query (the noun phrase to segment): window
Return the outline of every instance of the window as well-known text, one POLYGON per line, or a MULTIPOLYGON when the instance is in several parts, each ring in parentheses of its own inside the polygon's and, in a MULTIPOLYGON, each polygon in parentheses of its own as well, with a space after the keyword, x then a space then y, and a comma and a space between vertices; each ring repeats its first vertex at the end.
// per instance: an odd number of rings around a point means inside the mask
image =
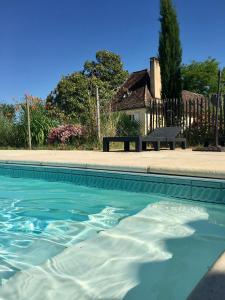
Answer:
POLYGON ((129 115, 130 119, 130 120, 134 121, 134 120, 138 122, 140 121, 140 117, 139 113, 133 113, 135 114, 131 114, 129 115))

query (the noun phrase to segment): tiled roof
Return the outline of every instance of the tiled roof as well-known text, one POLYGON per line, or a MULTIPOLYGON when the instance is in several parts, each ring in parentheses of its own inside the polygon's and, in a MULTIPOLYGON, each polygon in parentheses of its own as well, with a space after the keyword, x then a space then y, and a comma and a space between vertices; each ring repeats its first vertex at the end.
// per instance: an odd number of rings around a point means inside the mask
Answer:
POLYGON ((141 108, 147 107, 149 102, 153 98, 150 91, 150 77, 149 73, 147 69, 141 71, 132 73, 127 80, 121 87, 117 93, 112 101, 112 110, 115 111, 128 110, 130 109, 141 108))
MULTIPOLYGON (((112 101, 111 108, 112 106, 112 111, 118 111, 134 109, 143 108, 148 107, 150 103, 153 98, 151 94, 150 85, 150 80, 151 80, 149 71, 146 69, 140 71, 132 73, 126 81, 120 88, 112 101)), ((195 93, 186 90, 182 90, 182 98, 184 102, 186 102, 191 99, 191 100, 204 99, 203 95, 195 93)))
POLYGON ((198 100, 206 98, 204 96, 204 95, 192 92, 185 90, 183 90, 182 93, 182 98, 184 102, 191 100, 198 100))

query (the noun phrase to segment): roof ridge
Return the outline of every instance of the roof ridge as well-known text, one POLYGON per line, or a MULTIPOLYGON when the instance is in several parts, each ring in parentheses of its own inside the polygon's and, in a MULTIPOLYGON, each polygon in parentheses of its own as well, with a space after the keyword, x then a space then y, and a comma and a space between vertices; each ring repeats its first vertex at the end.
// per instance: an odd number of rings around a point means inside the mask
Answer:
POLYGON ((147 67, 146 69, 144 69, 137 71, 132 72, 131 74, 140 73, 144 71, 148 71, 147 67))

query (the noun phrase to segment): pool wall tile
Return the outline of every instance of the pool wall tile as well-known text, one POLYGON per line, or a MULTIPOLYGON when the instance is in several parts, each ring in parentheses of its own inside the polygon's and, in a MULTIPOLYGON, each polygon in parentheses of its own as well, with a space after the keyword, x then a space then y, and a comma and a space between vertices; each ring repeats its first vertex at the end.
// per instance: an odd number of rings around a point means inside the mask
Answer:
POLYGON ((190 186, 191 184, 191 179, 184 178, 182 177, 173 176, 169 177, 169 176, 165 178, 165 182, 169 184, 185 185, 186 185, 190 186))
POLYGON ((187 199, 191 199, 192 195, 192 189, 190 185, 186 185, 170 183, 166 183, 167 187, 166 194, 173 197, 187 199))
POLYGON ((0 175, 5 175, 13 177, 40 179, 51 181, 65 182, 93 187, 106 189, 137 192, 140 193, 152 193, 164 195, 182 199, 188 199, 192 200, 225 204, 225 180, 213 179, 196 178, 176 176, 152 174, 143 174, 123 172, 115 172, 111 171, 95 170, 64 167, 31 165, 26 164, 22 165, 0 163, 0 175))
POLYGON ((211 180, 197 179, 193 180, 192 178, 191 182, 192 186, 205 187, 210 188, 208 187, 215 188, 221 188, 221 182, 216 180, 210 181, 211 180))
POLYGON ((225 205, 225 189, 221 189, 220 203, 224 203, 225 205))
POLYGON ((207 202, 212 202, 221 203, 222 197, 222 189, 211 188, 203 187, 194 187, 196 186, 192 187, 192 200, 202 201, 207 202))

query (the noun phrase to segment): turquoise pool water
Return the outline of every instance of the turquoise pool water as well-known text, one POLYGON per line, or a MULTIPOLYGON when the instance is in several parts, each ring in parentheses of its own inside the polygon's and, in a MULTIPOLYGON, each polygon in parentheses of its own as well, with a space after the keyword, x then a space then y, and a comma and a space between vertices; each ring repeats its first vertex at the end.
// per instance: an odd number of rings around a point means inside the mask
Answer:
POLYGON ((151 202, 156 201, 147 195, 137 194, 125 192, 105 190, 70 184, 57 182, 50 182, 42 180, 37 180, 17 178, 12 178, 5 176, 0 176, 0 260, 2 267, 0 271, 0 279, 3 280, 9 278, 19 270, 42 263, 47 259, 61 252, 64 248, 81 241, 95 236, 99 232, 110 228, 116 225, 122 219, 128 216, 135 214, 151 202))
POLYGON ((107 190, 59 182, 49 182, 44 180, 15 178, 0 175, 0 278, 4 289, 0 288, 0 299, 37 299, 71 299, 71 289, 75 299, 108 299, 147 300, 151 299, 170 300, 181 300, 186 298, 196 284, 215 260, 225 249, 225 205, 180 200, 154 194, 137 193, 114 190, 107 190), (24 270, 28 270, 28 274, 14 279, 13 275, 17 274, 24 270), (41 266, 36 276, 32 275, 33 266, 41 266), (53 262, 46 265, 47 260, 54 257, 53 262), (41 288, 44 279, 46 283, 46 289, 41 288), (45 277, 41 277, 40 269, 44 271, 45 277), (26 281, 26 290, 20 289, 26 281), (64 286, 67 279, 71 284, 64 286), (38 290, 37 298, 33 293, 38 290), (56 285, 55 276, 59 279, 56 285), (53 293, 61 291, 61 295, 53 293), (47 293, 49 287, 52 293, 47 293), (83 242, 82 247, 78 246, 83 242))

